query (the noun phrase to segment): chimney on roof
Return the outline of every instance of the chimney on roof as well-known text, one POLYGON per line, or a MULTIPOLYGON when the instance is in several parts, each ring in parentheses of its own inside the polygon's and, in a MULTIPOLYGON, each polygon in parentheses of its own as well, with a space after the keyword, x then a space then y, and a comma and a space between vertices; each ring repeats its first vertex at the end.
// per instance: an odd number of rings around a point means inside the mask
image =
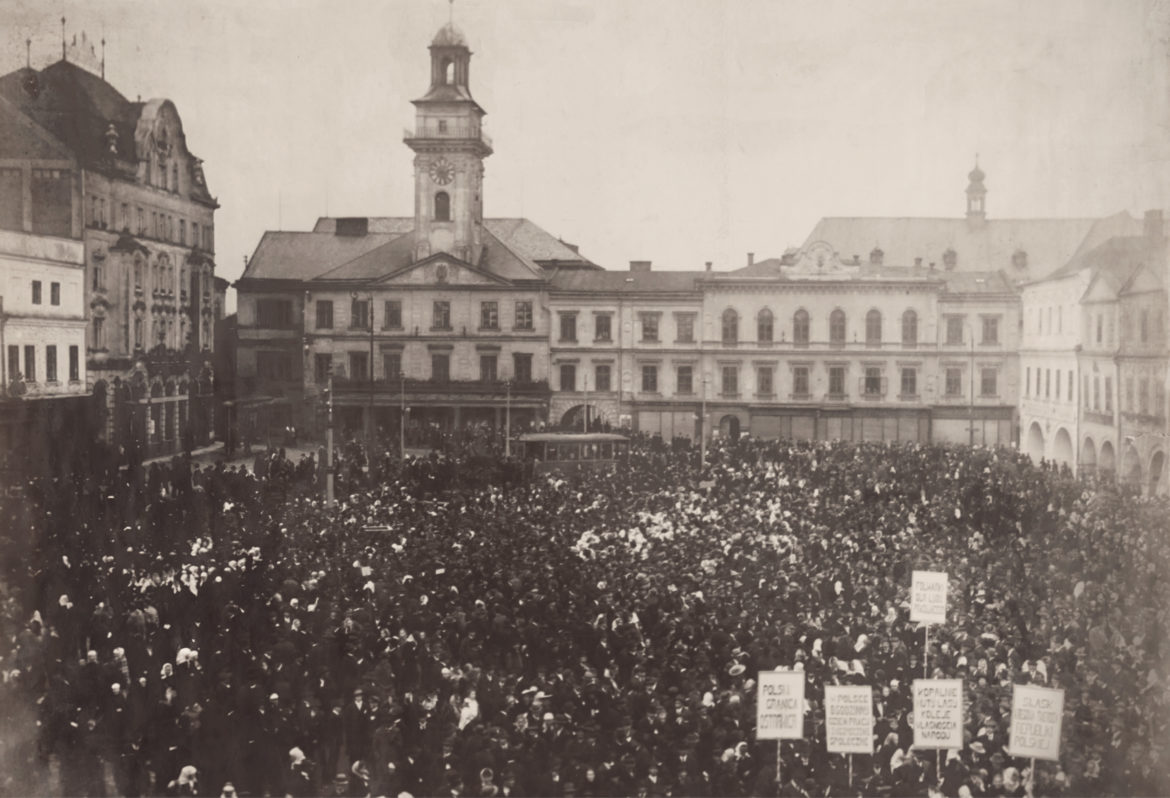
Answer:
POLYGON ((747 252, 747 264, 750 268, 754 263, 754 252, 747 252))
POLYGON ((335 219, 335 235, 340 236, 347 236, 358 237, 368 235, 368 217, 344 217, 335 219))
POLYGON ((948 248, 943 254, 943 260, 946 270, 954 270, 957 264, 957 252, 952 248, 948 248))
POLYGON ((914 267, 917 268, 921 268, 922 266, 922 258, 920 257, 915 257, 914 262, 914 267))
POLYGON ((648 260, 644 261, 632 261, 629 262, 630 266, 630 272, 636 274, 646 274, 651 272, 652 262, 648 260))
POLYGON ((1013 253, 1011 261, 1014 268, 1021 270, 1027 268, 1028 262, 1028 256, 1026 251, 1022 249, 1018 249, 1013 253))
POLYGON ((872 265, 883 265, 884 253, 880 248, 875 246, 875 247, 869 254, 869 263, 872 265))
POLYGON ((1163 211, 1160 209, 1153 209, 1145 211, 1144 222, 1144 233, 1147 238, 1154 240, 1158 240, 1164 237, 1164 222, 1163 211))
POLYGON ((929 271, 933 272, 934 271, 936 270, 936 262, 930 262, 929 267, 929 271))
POLYGON ((712 261, 706 261, 705 264, 705 271, 707 272, 711 272, 713 264, 712 261))
POLYGON ((860 263, 860 258, 858 254, 854 254, 853 259, 852 261, 853 265, 859 265, 860 263))

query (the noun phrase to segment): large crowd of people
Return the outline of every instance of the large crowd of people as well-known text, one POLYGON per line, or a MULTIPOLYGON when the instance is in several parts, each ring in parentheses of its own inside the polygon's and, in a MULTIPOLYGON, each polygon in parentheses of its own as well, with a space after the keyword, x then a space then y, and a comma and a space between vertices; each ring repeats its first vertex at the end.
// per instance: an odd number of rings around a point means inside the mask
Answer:
POLYGON ((104 795, 111 781, 119 794, 392 796, 825 795, 1170 795, 1170 504, 1087 485, 1034 464, 1013 451, 918 445, 747 441, 714 446, 700 472, 693 453, 641 441, 617 468, 572 477, 531 475, 513 463, 432 456, 402 465, 388 457, 363 471, 357 450, 340 452, 337 507, 325 506, 315 457, 294 462, 269 451, 250 470, 176 462, 135 472, 113 469, 72 483, 40 482, 2 504, 0 794, 104 795), (1060 687, 1066 696, 1060 761, 1031 763, 1008 752, 1012 685, 1060 687), (913 749, 912 681, 924 677, 962 678, 965 685, 965 745, 950 751, 913 749), (806 673, 805 737, 780 744, 755 740, 756 682, 760 670, 793 669, 806 673), (826 752, 823 697, 828 684, 873 685, 874 754, 848 757, 826 752), (947 623, 926 629, 908 618, 912 570, 946 571, 950 581, 947 623))

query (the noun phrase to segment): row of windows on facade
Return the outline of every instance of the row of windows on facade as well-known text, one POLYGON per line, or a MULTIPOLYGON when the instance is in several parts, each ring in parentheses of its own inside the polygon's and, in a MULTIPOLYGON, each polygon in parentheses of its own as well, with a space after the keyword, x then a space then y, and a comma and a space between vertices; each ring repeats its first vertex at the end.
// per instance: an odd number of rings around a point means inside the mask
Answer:
MULTIPOLYGON (((730 307, 721 315, 721 341, 726 345, 740 342, 740 314, 730 307)), ((792 319, 792 342, 797 345, 811 344, 811 320, 808 311, 801 309, 795 312, 792 319)), ((756 316, 756 341, 766 343, 775 342, 775 321, 771 310, 763 309, 756 316)), ((845 345, 847 338, 847 317, 843 310, 838 309, 831 312, 829 320, 830 344, 845 345)), ((904 312, 901 319, 901 341, 904 346, 916 346, 918 342, 918 314, 911 309, 904 312)), ((675 313, 676 329, 675 343, 694 343, 695 313, 675 313)), ((880 345, 883 339, 881 311, 874 309, 867 313, 865 323, 866 345, 880 345)), ((660 342, 660 312, 641 312, 642 342, 660 342)), ((965 317, 958 315, 946 316, 946 344, 964 344, 965 317)), ((561 312, 560 321, 560 341, 577 341, 577 312, 561 312)), ((982 345, 999 344, 999 316, 982 316, 982 345)), ((610 314, 596 314, 594 322, 594 340, 603 342, 612 340, 612 322, 610 314)))
MULTIPOLYGON (((150 267, 151 284, 155 295, 173 293, 176 273, 175 267, 164 254, 150 267)), ((191 296, 202 296, 205 300, 210 299, 211 279, 205 279, 202 273, 197 269, 190 272, 191 296)), ((102 262, 96 262, 91 265, 92 291, 102 291, 106 289, 106 273, 102 262)), ((140 293, 144 290, 146 266, 141 260, 136 260, 133 267, 134 290, 140 293)), ((189 296, 185 283, 180 289, 180 300, 185 302, 189 296)))
POLYGON ((212 225, 201 226, 197 221, 191 221, 189 232, 187 221, 159 211, 150 211, 149 220, 143 207, 136 206, 136 228, 129 203, 121 203, 119 220, 121 225, 114 224, 112 202, 108 208, 106 198, 95 195, 90 196, 88 223, 90 227, 105 229, 113 228, 128 233, 136 231, 138 236, 213 251, 214 234, 212 225))
POLYGON ((151 157, 146 160, 145 184, 173 193, 179 193, 180 189, 178 162, 171 160, 167 169, 167 163, 160 158, 151 157))
MULTIPOLYGON (((1164 330, 1164 321, 1162 311, 1155 308, 1152 314, 1148 308, 1142 308, 1136 317, 1136 330, 1132 329, 1135 319, 1128 313, 1119 314, 1121 344, 1132 342, 1136 333, 1137 342, 1146 343, 1161 343, 1164 330)), ((1089 314, 1088 321, 1087 339, 1100 345, 1111 346, 1113 342, 1113 328, 1111 314, 1104 311, 1089 314)), ((1063 333, 1063 306, 1055 306, 1055 326, 1054 323, 1053 306, 1034 309, 1036 334, 1063 333)))
MULTIPOLYGON (((1125 379, 1122 412, 1150 415, 1162 417, 1165 403, 1165 388, 1162 381, 1146 377, 1136 378, 1131 375, 1125 379)), ((1075 375, 1073 370, 1038 368, 1026 367, 1025 398, 1062 400, 1061 385, 1066 382, 1065 402, 1074 402, 1075 375)), ((1082 403, 1086 411, 1112 413, 1114 401, 1113 377, 1109 376, 1093 375, 1086 374, 1083 378, 1082 403)))
MULTIPOLYGON (((266 328, 287 328, 293 326, 292 303, 284 300, 260 300, 257 304, 257 325, 266 328)), ((355 299, 351 301, 349 329, 370 329, 373 322, 370 299, 355 299)), ((530 331, 534 329, 533 302, 529 300, 514 301, 513 330, 530 331)), ((500 303, 494 300, 480 302, 480 330, 500 330, 500 303)), ((401 300, 384 300, 381 329, 403 329, 403 318, 401 300)), ((451 330, 451 302, 446 300, 435 300, 432 304, 431 330, 451 330)), ((316 329, 334 329, 334 302, 330 300, 316 300, 316 329)))
MULTIPOLYGON (((579 390, 576 364, 560 364, 560 391, 592 390, 601 393, 613 391, 611 365, 595 364, 592 387, 584 379, 579 390)), ((871 398, 884 396, 887 391, 887 381, 880 367, 865 367, 858 386, 859 394, 871 398)), ((740 394, 740 366, 723 364, 720 369, 719 395, 723 398, 738 398, 740 394)), ((792 399, 811 399, 810 366, 792 366, 792 399)), ((695 367, 688 365, 675 366, 675 395, 692 396, 696 393, 695 367)), ((756 366, 756 397, 775 398, 775 368, 770 366, 756 366)), ((828 367, 828 397, 843 398, 847 395, 846 387, 847 366, 832 365, 828 367)), ((642 364, 640 376, 640 392, 660 394, 660 366, 653 364, 642 364)), ((900 399, 918 399, 918 368, 906 367, 900 370, 900 399)), ((945 396, 953 398, 963 396, 963 369, 958 367, 945 368, 945 396)), ((986 398, 998 396, 998 368, 983 368, 980 373, 981 396, 986 398)))
MULTIPOLYGON (((43 305, 43 294, 42 281, 38 280, 33 280, 31 284, 31 301, 33 305, 43 305)), ((50 305, 58 307, 61 303, 61 286, 59 282, 50 282, 50 305)))
MULTIPOLYGON (((29 190, 31 226, 30 233, 68 237, 73 235, 72 187, 73 181, 71 171, 58 169, 32 169, 29 190)), ((24 231, 25 214, 24 169, 11 167, 0 167, 0 229, 24 231)))
MULTIPOLYGON (((257 374, 263 378, 278 380, 295 380, 298 376, 293 358, 284 352, 257 352, 257 374)), ((347 353, 347 378, 358 381, 371 379, 369 353, 354 351, 347 353)), ((533 354, 529 353, 512 353, 512 372, 510 379, 518 383, 527 383, 532 381, 533 354)), ((429 380, 442 383, 451 381, 450 353, 432 353, 429 380)), ((496 382, 507 376, 500 373, 498 354, 482 354, 479 359, 479 380, 483 382, 496 382)), ((382 353, 382 378, 393 381, 407 376, 403 370, 402 356, 400 352, 382 353)), ((314 357, 314 379, 319 384, 324 384, 335 372, 334 355, 330 353, 316 353, 314 357)))
MULTIPOLYGON (((21 347, 17 345, 7 345, 7 372, 10 379, 16 379, 19 374, 24 381, 34 383, 38 381, 37 345, 27 345, 23 346, 23 364, 21 360, 21 347)), ((57 345, 46 345, 44 349, 45 379, 46 383, 55 383, 59 382, 57 349, 57 345)), ((79 345, 69 345, 69 382, 78 382, 80 378, 80 358, 79 345)))
MULTIPOLYGON (((91 325, 92 331, 89 345, 91 349, 100 351, 107 350, 108 344, 106 337, 106 321, 104 317, 94 316, 91 325)), ((166 345, 169 333, 176 329, 175 320, 161 317, 154 323, 158 344, 166 345)), ((133 328, 133 340, 135 349, 145 349, 144 334, 144 320, 140 318, 135 318, 133 328)), ((209 319, 204 318, 201 323, 203 346, 207 346, 211 341, 211 327, 209 319)), ((129 352, 131 340, 130 327, 127 323, 124 327, 124 348, 129 352)), ((178 341, 179 346, 184 345, 188 341, 178 341)))

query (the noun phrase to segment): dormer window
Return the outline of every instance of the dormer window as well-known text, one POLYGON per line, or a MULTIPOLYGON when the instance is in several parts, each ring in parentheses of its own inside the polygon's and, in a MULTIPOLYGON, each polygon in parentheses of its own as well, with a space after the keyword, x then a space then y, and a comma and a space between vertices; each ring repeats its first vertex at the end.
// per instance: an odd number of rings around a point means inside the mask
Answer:
POLYGON ((438 133, 442 134, 447 132, 447 120, 438 120, 438 133))
POLYGON ((436 192, 434 203, 434 221, 447 222, 451 221, 450 198, 447 192, 436 192))

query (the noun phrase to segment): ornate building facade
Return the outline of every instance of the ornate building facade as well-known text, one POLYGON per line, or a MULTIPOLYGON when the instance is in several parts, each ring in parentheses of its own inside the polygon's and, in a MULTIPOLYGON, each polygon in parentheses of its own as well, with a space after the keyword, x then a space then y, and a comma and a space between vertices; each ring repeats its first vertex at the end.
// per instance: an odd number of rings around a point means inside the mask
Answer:
POLYGON ((0 227, 80 238, 84 252, 83 277, 78 288, 85 319, 84 359, 88 382, 98 413, 97 433, 125 451, 148 456, 177 450, 186 436, 198 443, 209 441, 212 419, 210 358, 215 321, 223 312, 224 292, 214 282, 214 213, 218 205, 208 189, 200 160, 189 150, 177 108, 168 100, 130 101, 100 76, 65 58, 39 71, 28 66, 0 77, 0 101, 9 120, 0 150, 0 227))

